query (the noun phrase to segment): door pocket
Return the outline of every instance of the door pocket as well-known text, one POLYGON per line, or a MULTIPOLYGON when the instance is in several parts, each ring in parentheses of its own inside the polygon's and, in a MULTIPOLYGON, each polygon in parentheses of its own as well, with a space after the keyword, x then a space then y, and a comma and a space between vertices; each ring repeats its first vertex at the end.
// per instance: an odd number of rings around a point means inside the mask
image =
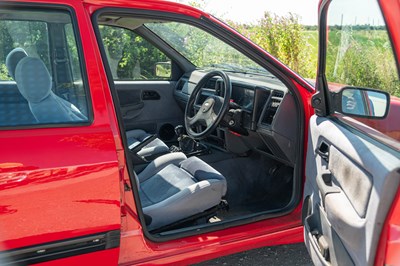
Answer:
POLYGON ((354 265, 354 263, 334 229, 329 222, 326 214, 323 208, 315 204, 313 213, 306 218, 305 225, 305 241, 313 261, 318 261, 320 265, 354 265))
POLYGON ((336 183, 341 188, 360 218, 365 218, 366 213, 373 185, 373 180, 370 174, 364 170, 356 163, 349 159, 345 154, 341 152, 333 146, 330 147, 329 165, 329 169, 332 174, 332 182, 336 183))
POLYGON ((326 239, 322 232, 321 220, 319 206, 315 205, 311 214, 311 215, 307 216, 304 223, 304 232, 305 242, 309 251, 310 255, 314 262, 318 261, 320 265, 330 265, 329 247, 326 242, 326 239))

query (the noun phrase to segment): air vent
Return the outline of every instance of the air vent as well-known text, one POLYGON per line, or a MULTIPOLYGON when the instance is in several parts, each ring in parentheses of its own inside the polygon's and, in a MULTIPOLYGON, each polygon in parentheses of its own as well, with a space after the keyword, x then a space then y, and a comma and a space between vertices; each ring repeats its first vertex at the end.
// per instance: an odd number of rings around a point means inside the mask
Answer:
POLYGON ((282 99, 284 95, 284 92, 275 90, 274 92, 273 90, 272 97, 276 97, 282 99))
POLYGON ((214 89, 215 89, 216 85, 216 81, 215 79, 211 79, 206 83, 205 88, 214 89))
POLYGON ((274 117, 279 106, 282 101, 284 94, 282 91, 273 91, 273 92, 262 117, 262 119, 261 123, 265 125, 271 125, 274 117))
POLYGON ((215 88, 216 92, 215 94, 221 96, 225 95, 224 94, 224 81, 222 79, 218 79, 216 82, 215 88))
POLYGON ((182 79, 181 78, 178 82, 178 84, 176 86, 176 91, 182 91, 182 90, 184 86, 187 81, 188 80, 182 79))

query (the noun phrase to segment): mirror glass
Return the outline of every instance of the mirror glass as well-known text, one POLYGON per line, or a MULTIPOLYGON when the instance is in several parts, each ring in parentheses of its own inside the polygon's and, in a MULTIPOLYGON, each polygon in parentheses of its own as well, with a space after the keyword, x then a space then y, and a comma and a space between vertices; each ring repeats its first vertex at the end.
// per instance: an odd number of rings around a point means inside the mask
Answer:
POLYGON ((170 78, 171 76, 171 63, 169 62, 157 62, 155 65, 155 76, 163 78, 170 78))
POLYGON ((343 114, 359 116, 365 117, 380 118, 384 117, 387 113, 389 105, 389 95, 385 92, 362 88, 345 88, 341 90, 341 111, 343 114))

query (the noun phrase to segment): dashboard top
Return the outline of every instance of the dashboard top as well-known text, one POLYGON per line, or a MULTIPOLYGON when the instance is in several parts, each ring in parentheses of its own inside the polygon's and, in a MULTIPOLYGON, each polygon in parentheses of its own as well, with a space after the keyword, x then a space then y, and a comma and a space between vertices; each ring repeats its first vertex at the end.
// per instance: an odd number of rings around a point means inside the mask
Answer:
MULTIPOLYGON (((257 87, 281 91, 286 95, 287 88, 280 80, 275 77, 271 76, 262 76, 257 74, 243 73, 239 73, 227 72, 228 75, 232 82, 233 90, 238 87, 253 90, 257 87)), ((185 94, 190 95, 199 81, 208 73, 208 71, 200 70, 196 70, 185 74, 178 83, 176 90, 180 91, 185 94)), ((214 85, 215 87, 216 79, 212 79, 210 83, 214 82, 214 84, 208 84, 209 89, 215 89, 211 86, 214 85)))

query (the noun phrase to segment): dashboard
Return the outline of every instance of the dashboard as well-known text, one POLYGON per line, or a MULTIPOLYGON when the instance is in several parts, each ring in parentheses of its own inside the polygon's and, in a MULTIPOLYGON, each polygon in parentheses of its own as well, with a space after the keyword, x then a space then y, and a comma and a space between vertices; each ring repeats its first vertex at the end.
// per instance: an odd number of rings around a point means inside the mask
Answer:
POLYGON ((231 100, 241 106, 243 110, 252 111, 254 106, 254 88, 249 87, 245 87, 241 85, 235 84, 233 84, 231 100))
MULTIPOLYGON (((270 126, 273 122, 273 118, 282 100, 287 92, 286 86, 276 78, 268 78, 261 76, 252 76, 247 74, 235 73, 228 73, 232 84, 232 92, 230 101, 239 107, 243 113, 243 119, 242 124, 246 129, 254 131, 261 126, 270 126)), ((189 97, 198 82, 207 72, 198 70, 185 74, 178 82, 175 91, 175 96, 182 105, 186 105, 189 97)), ((202 90, 197 102, 201 104, 208 96, 213 95, 223 96, 224 85, 222 79, 218 78, 212 78, 207 83, 202 90)))
MULTIPOLYGON (((235 149, 231 146, 239 146, 236 141, 228 138, 232 138, 230 133, 245 141, 246 145, 262 152, 264 152, 285 163, 290 164, 294 163, 295 153, 294 149, 297 138, 298 112, 296 112, 296 107, 293 96, 279 79, 272 77, 229 72, 228 75, 232 83, 231 106, 229 112, 225 115, 226 123, 222 123, 217 129, 214 137, 220 141, 220 146, 228 149, 235 149), (230 119, 235 119, 234 123, 229 123, 230 119)), ((198 83, 208 72, 201 70, 197 70, 185 74, 177 83, 174 93, 175 98, 180 106, 184 110, 190 95, 198 83)), ((224 96, 224 84, 221 78, 216 77, 210 79, 202 89, 196 104, 201 104, 206 98, 212 95, 224 96)))

